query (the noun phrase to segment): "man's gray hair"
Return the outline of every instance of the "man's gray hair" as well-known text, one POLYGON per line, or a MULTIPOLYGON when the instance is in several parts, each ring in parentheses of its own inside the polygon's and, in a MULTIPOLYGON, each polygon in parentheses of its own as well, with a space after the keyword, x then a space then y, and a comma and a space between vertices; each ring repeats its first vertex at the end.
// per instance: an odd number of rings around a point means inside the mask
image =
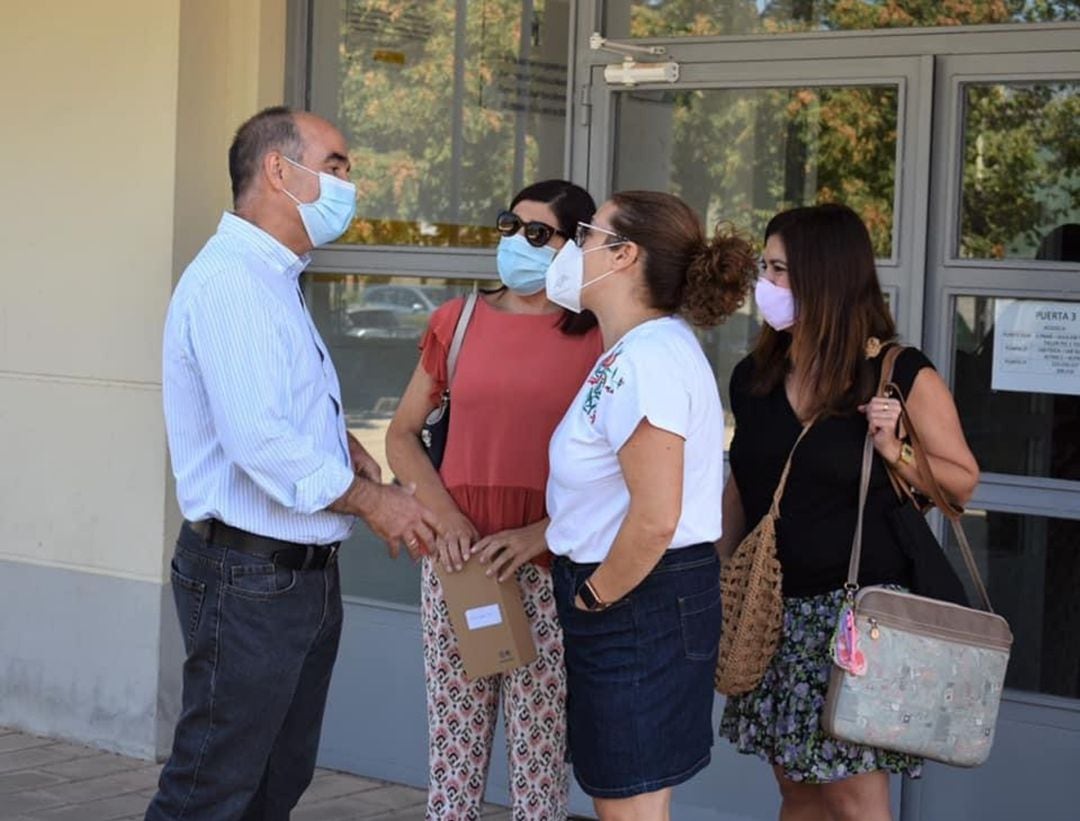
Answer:
POLYGON ((284 106, 275 106, 264 109, 241 125, 235 135, 229 150, 229 167, 234 205, 236 207, 256 176, 263 157, 268 151, 276 150, 291 159, 299 162, 302 156, 303 142, 295 122, 292 110, 284 106))

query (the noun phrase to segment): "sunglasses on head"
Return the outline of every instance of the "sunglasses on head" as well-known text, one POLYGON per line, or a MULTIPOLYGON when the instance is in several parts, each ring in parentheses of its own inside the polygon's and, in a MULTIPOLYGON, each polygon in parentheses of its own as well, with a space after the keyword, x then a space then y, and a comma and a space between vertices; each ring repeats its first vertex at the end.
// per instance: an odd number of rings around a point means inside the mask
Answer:
POLYGON ((502 211, 496 219, 496 230, 504 237, 513 236, 523 229, 524 237, 529 244, 535 247, 541 247, 547 244, 553 235, 567 236, 564 232, 545 223, 538 221, 525 222, 518 215, 511 211, 502 211))

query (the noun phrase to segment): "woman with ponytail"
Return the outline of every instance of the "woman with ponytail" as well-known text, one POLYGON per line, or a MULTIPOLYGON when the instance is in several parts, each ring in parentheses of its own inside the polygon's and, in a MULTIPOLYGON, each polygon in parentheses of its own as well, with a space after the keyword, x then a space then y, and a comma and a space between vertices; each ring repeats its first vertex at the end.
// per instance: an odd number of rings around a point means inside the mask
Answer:
POLYGON ((724 420, 715 378, 690 325, 719 323, 741 305, 754 276, 755 258, 748 242, 725 232, 707 241, 698 217, 681 199, 665 193, 632 191, 615 194, 558 254, 547 273, 547 298, 572 311, 591 310, 599 321, 605 349, 556 430, 550 445, 547 543, 556 558, 553 572, 556 604, 563 629, 568 686, 568 736, 574 773, 602 819, 668 819, 672 787, 687 780, 709 763, 712 740, 713 675, 721 623, 718 558, 713 544, 721 535, 724 420))

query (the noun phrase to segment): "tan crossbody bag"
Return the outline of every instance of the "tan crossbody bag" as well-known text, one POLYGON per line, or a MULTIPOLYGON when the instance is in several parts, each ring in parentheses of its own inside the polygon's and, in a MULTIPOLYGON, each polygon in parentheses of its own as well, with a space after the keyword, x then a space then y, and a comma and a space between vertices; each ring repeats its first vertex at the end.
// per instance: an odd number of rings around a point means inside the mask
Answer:
POLYGON ((854 624, 853 647, 861 664, 833 667, 821 723, 826 732, 840 739, 966 767, 983 764, 990 752, 1013 637, 1005 619, 995 614, 960 522, 962 509, 948 501, 930 470, 928 459, 899 390, 891 381, 892 367, 900 348, 887 352, 878 393, 900 399, 902 421, 915 453, 915 463, 927 493, 950 521, 963 559, 984 609, 975 609, 878 586, 858 588, 863 518, 874 451, 869 432, 864 443, 857 520, 846 586, 854 624))

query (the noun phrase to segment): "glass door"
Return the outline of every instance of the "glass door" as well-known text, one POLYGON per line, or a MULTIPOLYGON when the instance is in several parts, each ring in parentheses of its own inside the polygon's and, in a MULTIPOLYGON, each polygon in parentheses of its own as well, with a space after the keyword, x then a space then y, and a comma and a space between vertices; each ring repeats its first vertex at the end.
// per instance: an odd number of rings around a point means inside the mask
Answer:
MULTIPOLYGON (((589 188, 600 200, 613 191, 640 188, 669 191, 683 197, 703 218, 710 231, 719 222, 730 222, 760 242, 766 221, 785 207, 841 200, 857 210, 870 228, 883 286, 904 338, 918 342, 921 336, 924 231, 918 228, 920 205, 926 201, 931 63, 921 57, 883 59, 698 62, 681 62, 678 83, 642 83, 629 88, 604 81, 605 66, 593 66, 585 98, 591 103, 587 175, 589 188)), ((700 334, 725 398, 730 371, 751 345, 760 324, 750 303, 720 327, 700 334)), ((678 61, 679 47, 673 46, 670 57, 678 61)))
MULTIPOLYGON (((613 191, 640 188, 669 191, 682 197, 701 215, 710 231, 719 222, 730 221, 760 242, 766 221, 783 208, 829 201, 845 201, 859 212, 870 228, 882 283, 904 338, 921 343, 925 252, 925 204, 928 198, 933 63, 931 58, 765 59, 742 59, 733 48, 684 46, 668 39, 664 58, 680 63, 678 82, 641 83, 631 87, 605 82, 605 64, 590 65, 587 87, 576 94, 579 102, 587 105, 588 128, 574 173, 600 201, 613 191)), ((678 788, 674 818, 767 819, 776 815, 776 788, 768 768, 718 742, 708 773, 678 788)), ((731 370, 754 342, 760 321, 751 304, 718 328, 700 334, 725 399, 731 370)), ((894 817, 900 817, 901 789, 898 778, 893 790, 894 817)), ((614 54, 606 63, 617 64, 621 58, 614 54)))

